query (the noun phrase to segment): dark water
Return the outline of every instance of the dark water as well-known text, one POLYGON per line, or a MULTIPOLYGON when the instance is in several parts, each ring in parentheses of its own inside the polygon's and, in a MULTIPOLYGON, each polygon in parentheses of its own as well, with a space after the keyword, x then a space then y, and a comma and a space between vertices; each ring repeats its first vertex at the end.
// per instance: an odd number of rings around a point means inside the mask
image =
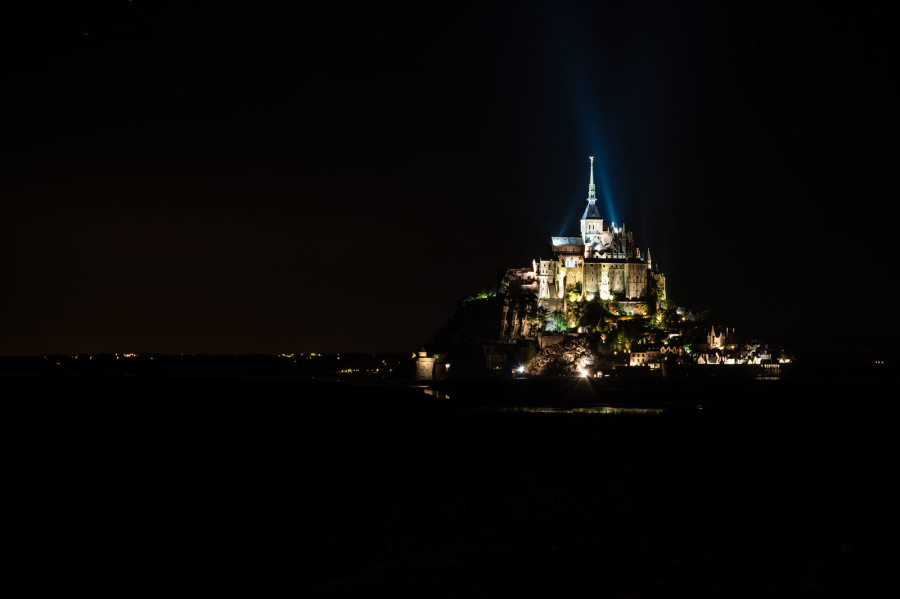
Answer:
POLYGON ((451 388, 451 400, 428 398, 418 389, 371 388, 284 379, 47 378, 4 378, 4 421, 9 441, 7 486, 17 569, 26 579, 31 596, 294 596, 323 595, 482 596, 585 593, 629 597, 691 595, 751 596, 851 594, 870 583, 878 570, 884 499, 893 471, 888 460, 890 422, 881 388, 865 382, 738 381, 578 390, 551 382, 523 391, 505 385, 451 388))

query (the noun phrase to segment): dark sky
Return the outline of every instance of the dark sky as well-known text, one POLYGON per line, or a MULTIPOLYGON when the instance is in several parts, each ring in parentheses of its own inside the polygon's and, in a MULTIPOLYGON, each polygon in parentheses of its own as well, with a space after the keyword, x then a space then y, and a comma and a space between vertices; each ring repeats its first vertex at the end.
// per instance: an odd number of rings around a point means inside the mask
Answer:
POLYGON ((43 3, 5 15, 2 130, 0 355, 114 351, 212 353, 414 350, 446 321, 459 298, 495 280, 497 271, 548 253, 549 236, 576 232, 587 191, 588 155, 595 155, 604 213, 631 229, 667 274, 670 298, 695 310, 710 309, 718 323, 796 347, 838 344, 885 345, 900 332, 895 315, 897 74, 892 55, 893 22, 883 10, 849 3, 709 2, 370 3, 365 9, 346 3, 116 1, 43 3))

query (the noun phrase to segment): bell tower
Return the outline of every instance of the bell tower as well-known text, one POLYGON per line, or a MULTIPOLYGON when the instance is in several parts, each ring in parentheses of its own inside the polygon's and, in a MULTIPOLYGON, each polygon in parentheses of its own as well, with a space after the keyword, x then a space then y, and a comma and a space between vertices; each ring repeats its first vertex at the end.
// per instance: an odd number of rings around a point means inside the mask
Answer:
POLYGON ((594 180, 594 173, 593 169, 594 157, 590 155, 590 171, 589 194, 587 200, 588 204, 581 220, 581 232, 585 247, 585 256, 590 258, 590 249, 599 239, 600 235, 603 231, 603 221, 596 205, 596 190, 594 180))

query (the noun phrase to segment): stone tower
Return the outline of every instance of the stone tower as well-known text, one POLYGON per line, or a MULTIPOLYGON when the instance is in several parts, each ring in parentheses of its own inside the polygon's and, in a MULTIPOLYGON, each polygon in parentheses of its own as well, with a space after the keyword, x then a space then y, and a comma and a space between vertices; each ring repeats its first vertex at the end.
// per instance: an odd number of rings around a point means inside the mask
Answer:
POLYGON ((585 253, 585 257, 590 257, 590 248, 597 245, 603 232, 603 221, 599 209, 596 205, 596 197, 593 167, 594 157, 590 156, 590 171, 589 194, 587 200, 588 204, 581 220, 581 233, 584 245, 586 249, 585 253))

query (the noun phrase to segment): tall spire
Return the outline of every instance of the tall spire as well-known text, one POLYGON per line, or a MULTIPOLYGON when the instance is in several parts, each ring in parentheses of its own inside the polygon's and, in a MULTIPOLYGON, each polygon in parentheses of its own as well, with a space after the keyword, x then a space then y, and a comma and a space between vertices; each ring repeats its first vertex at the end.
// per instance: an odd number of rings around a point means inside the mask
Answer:
MULTIPOLYGON (((594 176, 593 169, 594 157, 590 155, 590 176, 588 204, 582 217, 582 220, 589 219, 602 221, 602 218, 596 205, 596 190, 594 182, 594 176)), ((598 233, 601 225, 596 225, 598 233)))
POLYGON ((589 196, 588 200, 592 205, 596 200, 595 191, 594 176, 593 169, 594 157, 590 155, 590 175, 589 192, 589 196))

